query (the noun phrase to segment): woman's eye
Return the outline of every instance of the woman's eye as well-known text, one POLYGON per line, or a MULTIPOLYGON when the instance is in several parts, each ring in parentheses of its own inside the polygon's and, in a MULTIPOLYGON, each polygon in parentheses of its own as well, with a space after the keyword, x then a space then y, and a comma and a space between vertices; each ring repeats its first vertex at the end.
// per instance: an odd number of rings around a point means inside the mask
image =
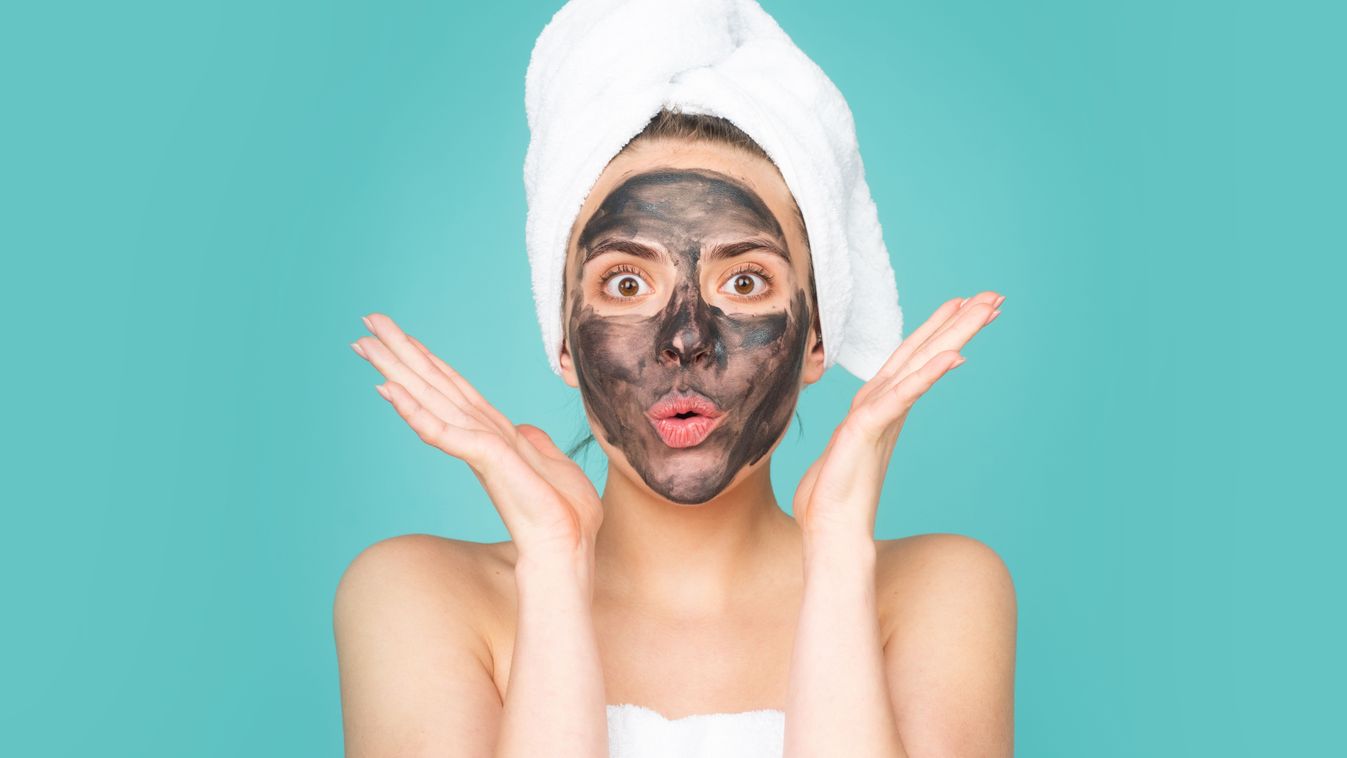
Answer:
POLYGON ((649 287, 641 277, 630 274, 620 274, 610 277, 604 286, 606 293, 615 298, 630 298, 646 294, 650 291, 649 287))
POLYGON ((765 279, 761 275, 749 272, 741 272, 732 276, 721 289, 722 292, 742 296, 749 296, 760 294, 766 287, 765 279))

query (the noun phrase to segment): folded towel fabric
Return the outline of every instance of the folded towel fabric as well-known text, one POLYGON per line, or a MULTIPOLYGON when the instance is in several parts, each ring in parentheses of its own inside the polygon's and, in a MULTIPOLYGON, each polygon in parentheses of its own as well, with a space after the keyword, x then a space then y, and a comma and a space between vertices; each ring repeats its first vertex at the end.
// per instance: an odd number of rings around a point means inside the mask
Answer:
POLYGON ((781 758, 784 747, 784 712, 777 710, 758 710, 733 713, 699 714, 671 720, 653 709, 633 704, 610 705, 607 709, 610 758, 781 758))
POLYGON ((531 136, 523 168, 527 202, 526 243, 532 271, 532 287, 547 356, 553 371, 560 371, 563 272, 570 230, 587 195, 608 162, 662 108, 725 117, 759 143, 777 165, 804 218, 811 247, 826 364, 836 362, 863 379, 872 377, 901 340, 902 318, 894 275, 859 153, 851 110, 837 87, 754 0, 571 0, 555 14, 536 40, 526 74, 525 106, 531 136))

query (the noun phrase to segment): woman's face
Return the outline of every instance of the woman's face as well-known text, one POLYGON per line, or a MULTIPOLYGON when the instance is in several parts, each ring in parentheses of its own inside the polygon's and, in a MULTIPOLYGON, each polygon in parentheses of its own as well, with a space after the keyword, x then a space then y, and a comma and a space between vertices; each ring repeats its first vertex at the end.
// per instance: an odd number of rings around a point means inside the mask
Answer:
POLYGON ((765 160, 722 145, 661 140, 637 143, 611 162, 588 197, 573 230, 566 276, 565 345, 561 361, 568 382, 580 389, 594 431, 612 462, 671 502, 704 503, 728 488, 740 474, 765 460, 788 426, 802 383, 815 381, 822 372, 822 348, 816 337, 808 254, 790 194, 775 168, 765 160))

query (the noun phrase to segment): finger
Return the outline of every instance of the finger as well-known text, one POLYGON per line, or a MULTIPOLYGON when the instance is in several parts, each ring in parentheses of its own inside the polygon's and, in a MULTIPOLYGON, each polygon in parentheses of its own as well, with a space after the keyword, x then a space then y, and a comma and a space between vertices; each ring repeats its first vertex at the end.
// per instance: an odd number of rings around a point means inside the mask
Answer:
POLYGON ((544 507, 548 486, 540 484, 541 480, 499 434, 493 431, 467 430, 445 422, 421 406, 409 391, 397 383, 391 381, 384 384, 390 402, 424 442, 464 461, 487 489, 493 503, 512 533, 522 524, 547 516, 548 509, 544 507))
POLYGON ((904 418, 916 401, 929 390, 931 386, 950 370, 966 361, 956 350, 947 350, 937 354, 880 394, 875 396, 868 424, 874 434, 880 434, 890 429, 894 423, 904 418))
POLYGON ((535 426, 527 424, 520 424, 515 427, 521 436, 533 446, 543 456, 557 460, 569 460, 568 456, 557 446, 546 432, 535 426))
POLYGON ((835 428, 824 449, 807 470, 803 476, 800 483, 797 487, 797 494, 796 501, 801 502, 808 502, 812 495, 823 461, 827 459, 838 439, 841 426, 835 428))
MULTIPOLYGON (((990 310, 994 310, 1005 298, 992 291, 984 291, 969 299, 956 317, 949 320, 927 338, 926 342, 929 343, 940 338, 943 334, 958 323, 960 317, 965 317, 967 312, 971 311, 979 306, 986 305, 990 310)), ((914 354, 921 349, 920 344, 914 354)))
POLYGON ((438 367, 430 361, 426 351, 412 343, 409 338, 391 318, 382 313, 372 313, 363 319, 373 334, 385 345, 389 352, 425 381, 438 389, 443 395, 456 399, 461 396, 464 404, 470 404, 469 400, 438 367))
POLYGON ((956 298, 943 304, 928 321, 908 336, 884 365, 879 373, 887 378, 897 373, 905 362, 924 344, 932 337, 942 332, 955 322, 969 307, 986 302, 998 302, 1004 299, 992 291, 984 291, 968 298, 956 298), (951 303, 958 303, 951 309, 951 303))
POLYGON ((509 420, 493 406, 458 372, 428 349, 416 338, 409 334, 405 334, 406 338, 414 345, 423 352, 436 368, 449 378, 468 400, 476 406, 492 414, 501 423, 510 424, 509 420))
POLYGON ((959 311, 967 298, 953 298, 943 304, 919 327, 908 335, 895 350, 881 368, 876 376, 887 376, 892 374, 913 351, 950 318, 959 311))
POLYGON ((397 382, 390 380, 383 385, 387 398, 397 412, 416 433, 421 440, 472 465, 480 462, 483 452, 483 443, 491 434, 469 430, 448 422, 422 405, 406 388, 397 382))
POLYGON ((392 353, 377 337, 364 336, 358 339, 355 343, 373 366, 389 380, 400 384, 416 400, 418 404, 445 421, 466 429, 491 429, 491 424, 473 413, 465 400, 456 401, 446 396, 399 360, 392 353))
POLYGON ((947 350, 960 351, 975 334, 987 324, 994 309, 991 302, 980 302, 969 307, 947 327, 933 335, 912 355, 904 366, 892 378, 900 382, 931 359, 934 355, 947 350))
POLYGON ((447 397, 476 411, 480 417, 497 426, 500 432, 508 437, 514 434, 513 425, 496 409, 492 406, 456 371, 407 334, 387 315, 380 313, 372 313, 364 320, 395 356, 447 397))

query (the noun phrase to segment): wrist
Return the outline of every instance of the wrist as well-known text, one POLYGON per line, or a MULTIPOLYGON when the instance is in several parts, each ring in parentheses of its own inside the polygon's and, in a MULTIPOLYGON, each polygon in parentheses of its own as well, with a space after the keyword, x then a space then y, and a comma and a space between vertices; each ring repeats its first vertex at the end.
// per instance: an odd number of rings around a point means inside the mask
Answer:
POLYGON ((543 596, 572 594, 573 590, 588 594, 592 592, 594 572, 593 556, 582 552, 540 555, 521 553, 517 557, 514 569, 516 586, 521 596, 526 594, 543 596))
POLYGON ((859 571, 868 576, 872 576, 877 559, 877 549, 874 540, 867 534, 857 532, 835 533, 824 534, 806 534, 803 545, 804 561, 806 573, 826 572, 830 573, 859 571))

